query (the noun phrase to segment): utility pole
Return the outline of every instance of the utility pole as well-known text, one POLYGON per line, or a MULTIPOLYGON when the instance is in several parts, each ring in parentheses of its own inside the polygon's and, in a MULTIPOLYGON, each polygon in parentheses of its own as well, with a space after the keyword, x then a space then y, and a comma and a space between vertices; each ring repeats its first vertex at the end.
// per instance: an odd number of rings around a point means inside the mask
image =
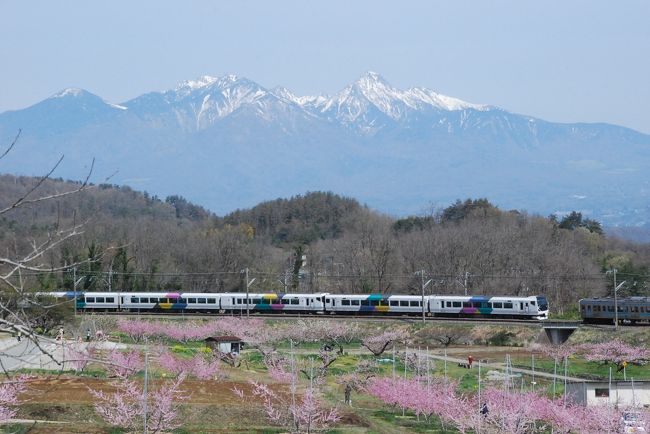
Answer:
POLYGON ((143 397, 143 403, 144 425, 144 434, 148 434, 148 427, 147 423, 148 415, 147 417, 148 408, 147 404, 148 400, 148 369, 148 350, 145 353, 145 367, 144 374, 143 397))
POLYGON ((432 279, 429 279, 425 284, 424 278, 425 274, 425 270, 422 270, 415 274, 419 273, 421 277, 421 296, 422 302, 421 300, 422 306, 422 320, 424 323, 426 319, 425 306, 425 289, 432 281, 432 279))
POLYGON ((618 317, 617 296, 617 287, 616 276, 617 270, 615 267, 613 270, 613 278, 615 306, 615 331, 619 330, 618 329, 618 317))
POLYGON ((463 295, 467 296, 467 283, 469 275, 469 272, 466 271, 464 274, 464 290, 465 294, 463 295))
POLYGON ((77 286, 76 279, 76 267, 73 267, 73 284, 74 304, 74 315, 76 318, 77 314, 77 301, 76 284, 77 286))
POLYGON ((79 282, 84 279, 84 275, 78 279, 76 277, 76 267, 73 267, 73 284, 74 304, 74 312, 75 318, 77 315, 77 302, 78 298, 77 289, 76 289, 79 282))
POLYGON ((624 281, 617 285, 617 269, 613 268, 605 273, 613 273, 614 293, 614 304, 615 318, 614 323, 616 333, 618 330, 618 310, 617 291, 627 282, 624 281))
POLYGON ((249 268, 247 268, 241 272, 245 273, 246 285, 246 308, 247 318, 249 318, 249 289, 256 279, 257 278, 253 278, 253 279, 249 281, 249 268))

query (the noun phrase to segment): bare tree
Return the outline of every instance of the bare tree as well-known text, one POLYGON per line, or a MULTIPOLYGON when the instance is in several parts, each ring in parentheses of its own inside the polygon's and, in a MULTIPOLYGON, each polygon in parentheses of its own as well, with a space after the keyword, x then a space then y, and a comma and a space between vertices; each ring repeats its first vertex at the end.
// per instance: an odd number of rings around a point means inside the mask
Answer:
MULTIPOLYGON (((0 255, 0 331, 13 333, 28 339, 42 352, 47 354, 58 363, 52 354, 47 351, 42 343, 42 338, 35 333, 35 321, 34 312, 39 311, 41 315, 54 308, 57 302, 32 292, 27 278, 30 274, 61 271, 78 266, 95 258, 88 259, 56 267, 47 264, 47 256, 65 243, 82 234, 84 224, 73 219, 71 224, 62 225, 60 221, 55 222, 43 237, 30 239, 17 243, 13 252, 6 252, 0 255)), ((47 173, 34 181, 26 192, 0 205, 0 217, 9 218, 16 210, 45 202, 54 202, 61 198, 79 193, 88 188, 94 165, 94 160, 84 181, 74 188, 52 193, 50 192, 40 194, 44 185, 63 161, 63 154, 47 173)), ((0 156, 0 162, 8 153, 13 151, 20 137, 20 130, 15 138, 0 156)))

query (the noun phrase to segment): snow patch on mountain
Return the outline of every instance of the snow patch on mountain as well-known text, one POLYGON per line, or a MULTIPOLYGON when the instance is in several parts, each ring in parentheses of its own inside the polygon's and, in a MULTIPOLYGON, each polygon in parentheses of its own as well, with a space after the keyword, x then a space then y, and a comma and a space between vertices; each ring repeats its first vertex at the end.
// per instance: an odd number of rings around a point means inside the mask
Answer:
POLYGON ((67 88, 53 95, 51 98, 76 97, 80 96, 85 92, 83 89, 77 88, 67 88))

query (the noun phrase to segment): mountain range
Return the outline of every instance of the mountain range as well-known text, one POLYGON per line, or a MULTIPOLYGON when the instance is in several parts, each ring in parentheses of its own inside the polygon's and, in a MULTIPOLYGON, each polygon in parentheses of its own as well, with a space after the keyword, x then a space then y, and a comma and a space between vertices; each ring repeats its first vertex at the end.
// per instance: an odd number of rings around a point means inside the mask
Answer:
POLYGON ((373 208, 400 216, 447 205, 458 198, 485 197, 505 209, 523 209, 545 215, 577 210, 610 226, 650 226, 650 136, 627 128, 603 123, 554 123, 487 105, 470 103, 424 88, 396 89, 375 72, 368 72, 335 95, 298 96, 283 87, 268 89, 248 79, 231 75, 220 77, 205 76, 180 83, 175 89, 147 93, 125 102, 111 103, 83 89, 66 89, 30 107, 0 114, 0 140, 8 144, 20 128, 23 132, 15 149, 0 161, 0 172, 35 175, 46 172, 62 153, 66 157, 54 175, 71 179, 83 178, 93 157, 97 160, 93 180, 128 185, 161 196, 179 194, 220 214, 266 200, 310 191, 327 190, 357 198, 373 208))

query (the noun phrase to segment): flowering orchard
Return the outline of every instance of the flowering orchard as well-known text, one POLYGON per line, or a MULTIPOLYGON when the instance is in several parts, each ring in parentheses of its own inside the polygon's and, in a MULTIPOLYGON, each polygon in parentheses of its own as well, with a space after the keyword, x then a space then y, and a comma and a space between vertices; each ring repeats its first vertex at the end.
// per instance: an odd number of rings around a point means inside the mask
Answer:
MULTIPOLYGON (((302 319, 290 321, 265 321, 257 318, 219 317, 209 321, 179 321, 117 320, 114 330, 107 330, 108 339, 95 339, 89 342, 62 341, 59 345, 64 355, 62 369, 80 378, 94 377, 87 387, 97 419, 107 425, 133 431, 166 432, 181 427, 186 431, 207 429, 215 424, 224 432, 241 425, 255 431, 277 427, 285 432, 317 432, 335 427, 337 431, 380 428, 386 421, 381 415, 394 414, 392 421, 398 431, 441 429, 464 433, 522 433, 551 432, 574 433, 619 432, 624 409, 609 407, 589 408, 577 405, 550 387, 550 380, 538 379, 535 387, 527 378, 514 386, 510 370, 505 376, 486 375, 478 383, 478 369, 465 369, 440 357, 450 351, 463 362, 468 356, 467 346, 454 346, 447 337, 457 332, 393 324, 389 327, 330 319, 302 319), (209 348, 203 339, 235 336, 245 343, 243 352, 231 352, 211 339, 209 348), (222 425, 212 414, 238 414, 235 425, 222 425), (195 401, 214 408, 201 413, 194 405, 195 401), (435 359, 426 346, 437 347, 435 359), (444 341, 430 337, 445 334, 444 341)), ((606 344, 539 346, 517 351, 530 359, 534 352, 537 367, 552 372, 562 360, 566 369, 570 357, 572 366, 601 366, 607 363, 644 365, 648 360, 648 350, 614 340, 606 344)), ((29 392, 29 383, 16 376, 0 386, 0 416, 6 419, 14 416, 24 394, 29 392)), ((631 409, 638 414, 638 426, 650 419, 642 409, 631 409)), ((489 349, 472 347, 472 354, 485 353, 489 349)), ((470 339, 471 332, 462 328, 467 336, 456 340, 470 339)))
MULTIPOLYGON (((415 378, 383 377, 372 380, 365 390, 389 406, 410 411, 426 420, 433 416, 462 433, 477 432, 518 434, 542 432, 583 433, 615 433, 622 432, 620 423, 623 411, 610 406, 584 407, 530 392, 510 391, 500 387, 489 387, 482 391, 481 396, 460 393, 454 383, 446 381, 425 381, 415 378)), ((650 422, 650 413, 641 412, 643 423, 650 422)))

